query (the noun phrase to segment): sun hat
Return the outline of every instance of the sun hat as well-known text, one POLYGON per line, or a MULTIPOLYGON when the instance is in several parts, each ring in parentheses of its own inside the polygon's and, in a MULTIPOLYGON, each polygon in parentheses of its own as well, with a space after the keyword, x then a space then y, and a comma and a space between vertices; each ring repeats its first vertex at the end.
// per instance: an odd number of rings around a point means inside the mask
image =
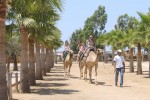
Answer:
POLYGON ((119 49, 117 52, 121 52, 123 51, 119 49))

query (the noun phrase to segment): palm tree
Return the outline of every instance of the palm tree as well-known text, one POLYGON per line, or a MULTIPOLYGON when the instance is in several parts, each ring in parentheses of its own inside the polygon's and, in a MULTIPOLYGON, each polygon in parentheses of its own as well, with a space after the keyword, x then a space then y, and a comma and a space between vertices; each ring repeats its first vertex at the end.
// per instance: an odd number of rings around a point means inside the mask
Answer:
POLYGON ((42 80, 43 79, 42 74, 42 67, 41 63, 40 50, 40 46, 37 42, 36 44, 36 80, 42 80))
POLYGON ((133 50, 135 46, 131 41, 132 40, 132 36, 134 32, 134 30, 132 29, 128 29, 125 35, 125 37, 123 41, 123 44, 121 44, 125 46, 123 46, 124 48, 127 47, 129 48, 129 50, 130 56, 129 54, 130 59, 129 72, 132 73, 134 72, 134 68, 133 57, 133 50))
POLYGON ((51 52, 50 51, 51 55, 50 57, 51 57, 50 61, 52 69, 54 65, 54 61, 55 57, 54 59, 54 54, 53 50, 55 50, 59 48, 63 43, 60 39, 61 34, 59 30, 57 29, 58 30, 54 30, 52 31, 56 34, 54 34, 54 38, 52 42, 51 48, 53 48, 51 52))
POLYGON ((43 45, 41 48, 41 60, 42 68, 42 72, 43 76, 46 76, 46 67, 45 63, 46 59, 46 55, 44 51, 45 49, 45 47, 43 45))
POLYGON ((35 74, 35 59, 34 46, 34 40, 32 36, 30 36, 29 39, 29 78, 30 86, 32 86, 36 85, 35 74))
POLYGON ((103 35, 102 34, 102 38, 101 35, 98 40, 99 43, 101 44, 110 45, 112 48, 112 65, 113 63, 114 54, 115 50, 119 49, 123 49, 123 46, 121 45, 123 41, 122 41, 124 38, 124 34, 121 29, 116 29, 118 30, 113 30, 110 32, 105 35, 107 36, 103 35))
POLYGON ((150 25, 149 27, 150 21, 150 13, 145 14, 138 12, 139 17, 140 15, 141 21, 141 29, 143 30, 140 30, 144 33, 142 34, 145 35, 145 39, 144 39, 146 43, 148 46, 148 53, 149 67, 149 78, 150 76, 150 39, 149 41, 150 35, 150 25))
POLYGON ((59 30, 55 27, 54 29, 53 27, 52 33, 53 33, 55 34, 46 36, 45 40, 46 52, 46 72, 50 72, 51 69, 54 65, 54 54, 53 50, 56 49, 62 45, 62 41, 60 39, 61 34, 59 30))
MULTIPOLYGON (((44 0, 46 1, 40 0, 35 1, 31 0, 26 1, 22 0, 24 1, 21 0, 17 1, 13 0, 11 4, 13 10, 17 15, 19 19, 18 21, 17 19, 17 23, 19 23, 20 31, 21 29, 22 39, 22 43, 21 41, 22 45, 21 58, 21 80, 20 78, 21 82, 21 92, 26 93, 26 92, 30 92, 29 82, 28 71, 28 62, 26 56, 27 58, 28 52, 27 54, 28 50, 28 39, 27 35, 28 37, 27 31, 28 33, 28 27, 26 26, 33 26, 31 25, 35 22, 33 21, 38 21, 30 18, 36 18, 31 15, 34 14, 32 15, 36 14, 32 12, 37 11, 37 12, 40 10, 36 10, 40 8, 37 8, 42 6, 38 6, 36 5, 43 4, 47 4, 46 8, 52 8, 61 10, 62 6, 61 5, 61 0, 44 0)), ((44 5, 43 8, 45 7, 44 5)), ((47 15, 49 14, 48 12, 47 15)), ((44 17, 43 18, 44 20, 44 17)))
POLYGON ((50 53, 49 48, 46 48, 46 65, 45 63, 46 67, 46 72, 50 72, 50 56, 49 51, 50 53))
POLYGON ((142 74, 142 63, 141 62, 142 60, 141 57, 142 59, 141 52, 142 45, 146 45, 145 44, 143 40, 145 39, 145 34, 142 33, 144 32, 140 31, 144 29, 140 29, 138 30, 137 31, 133 33, 131 43, 136 44, 138 49, 138 53, 137 64, 137 72, 138 76, 140 74, 142 74))
POLYGON ((16 1, 18 0, 13 0, 11 4, 12 9, 16 14, 16 21, 19 26, 21 35, 21 65, 20 76, 20 80, 21 88, 20 88, 22 93, 29 93, 30 91, 29 78, 28 59, 28 34, 27 30, 28 31, 27 27, 30 26, 31 26, 31 24, 33 21, 33 19, 28 18, 31 16, 29 15, 31 8, 30 10, 30 6, 34 3, 30 1, 32 1, 33 0, 25 1, 23 2, 22 0, 16 1))
MULTIPOLYGON (((20 36, 16 34, 18 33, 13 33, 11 37, 10 34, 7 33, 6 36, 6 41, 7 39, 6 44, 6 53, 8 58, 7 61, 8 59, 12 61, 13 61, 14 65, 14 66, 13 70, 16 71, 18 70, 17 63, 17 58, 19 58, 21 49, 20 50, 21 46, 20 41, 20 36)), ((8 64, 9 66, 10 62, 11 61, 8 61, 7 65, 8 64)))
POLYGON ((5 50, 6 52, 6 47, 5 43, 6 43, 5 37, 6 31, 5 26, 6 12, 6 0, 1 0, 0 3, 0 31, 1 29, 0 34, 0 99, 3 100, 8 100, 7 89, 6 74, 6 55, 5 50))

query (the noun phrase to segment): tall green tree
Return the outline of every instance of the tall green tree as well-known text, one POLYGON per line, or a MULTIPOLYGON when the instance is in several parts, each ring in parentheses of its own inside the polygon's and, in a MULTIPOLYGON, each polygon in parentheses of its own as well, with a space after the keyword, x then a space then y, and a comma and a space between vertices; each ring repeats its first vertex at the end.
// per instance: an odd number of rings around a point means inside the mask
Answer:
POLYGON ((86 19, 84 27, 83 31, 84 29, 84 34, 87 40, 89 37, 89 35, 93 35, 96 40, 100 34, 105 33, 106 32, 105 27, 107 20, 107 16, 106 12, 105 7, 100 5, 98 8, 91 17, 87 18, 87 21, 86 19))
POLYGON ((115 29, 116 29, 120 28, 122 31, 126 33, 125 37, 123 41, 124 41, 122 44, 122 45, 125 49, 127 46, 130 50, 129 49, 130 53, 130 65, 129 70, 130 72, 134 72, 133 57, 133 49, 137 46, 135 44, 131 43, 133 33, 137 28, 138 24, 138 20, 134 17, 127 15, 129 14, 126 14, 119 16, 117 22, 116 26, 115 24, 115 29))
POLYGON ((81 29, 77 29, 79 30, 75 30, 75 33, 74 31, 70 39, 70 46, 71 50, 73 50, 76 55, 78 52, 78 47, 77 49, 78 43, 78 42, 82 42, 85 43, 86 39, 82 33, 84 31, 81 29))
MULTIPOLYGON (((76 49, 77 45, 77 41, 76 41, 77 39, 85 43, 87 39, 88 39, 90 35, 93 35, 95 40, 97 40, 99 36, 103 33, 106 33, 105 27, 107 20, 107 16, 106 12, 105 7, 100 5, 96 11, 95 9, 95 11, 90 17, 86 19, 85 24, 83 28, 84 29, 75 30, 77 31, 73 32, 72 37, 70 39, 71 43, 71 47, 75 52, 76 54, 78 50, 76 49)), ((97 48, 101 46, 100 45, 96 45, 97 48)))
POLYGON ((120 28, 122 31, 126 31, 128 27, 130 16, 129 18, 128 14, 124 14, 124 15, 119 16, 117 20, 117 24, 115 25, 115 29, 116 29, 120 28))

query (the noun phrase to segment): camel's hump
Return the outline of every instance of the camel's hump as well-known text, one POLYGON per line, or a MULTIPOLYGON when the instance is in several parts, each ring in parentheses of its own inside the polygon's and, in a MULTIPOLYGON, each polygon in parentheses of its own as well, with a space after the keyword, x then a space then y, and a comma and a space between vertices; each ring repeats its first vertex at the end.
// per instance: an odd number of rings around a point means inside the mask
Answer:
POLYGON ((87 58, 86 62, 95 62, 95 61, 97 57, 97 56, 92 50, 89 54, 89 56, 87 58))

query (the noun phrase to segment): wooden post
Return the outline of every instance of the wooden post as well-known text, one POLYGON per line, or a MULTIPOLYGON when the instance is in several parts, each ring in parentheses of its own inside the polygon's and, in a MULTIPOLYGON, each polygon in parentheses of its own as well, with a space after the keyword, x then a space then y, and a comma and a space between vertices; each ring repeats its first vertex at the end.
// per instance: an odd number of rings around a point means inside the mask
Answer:
POLYGON ((8 77, 7 75, 8 79, 8 90, 9 100, 12 100, 12 85, 11 87, 12 83, 12 73, 10 72, 8 72, 8 77))
POLYGON ((18 87, 19 82, 18 81, 18 73, 16 71, 15 76, 15 81, 16 85, 15 86, 17 94, 19 92, 18 87))

